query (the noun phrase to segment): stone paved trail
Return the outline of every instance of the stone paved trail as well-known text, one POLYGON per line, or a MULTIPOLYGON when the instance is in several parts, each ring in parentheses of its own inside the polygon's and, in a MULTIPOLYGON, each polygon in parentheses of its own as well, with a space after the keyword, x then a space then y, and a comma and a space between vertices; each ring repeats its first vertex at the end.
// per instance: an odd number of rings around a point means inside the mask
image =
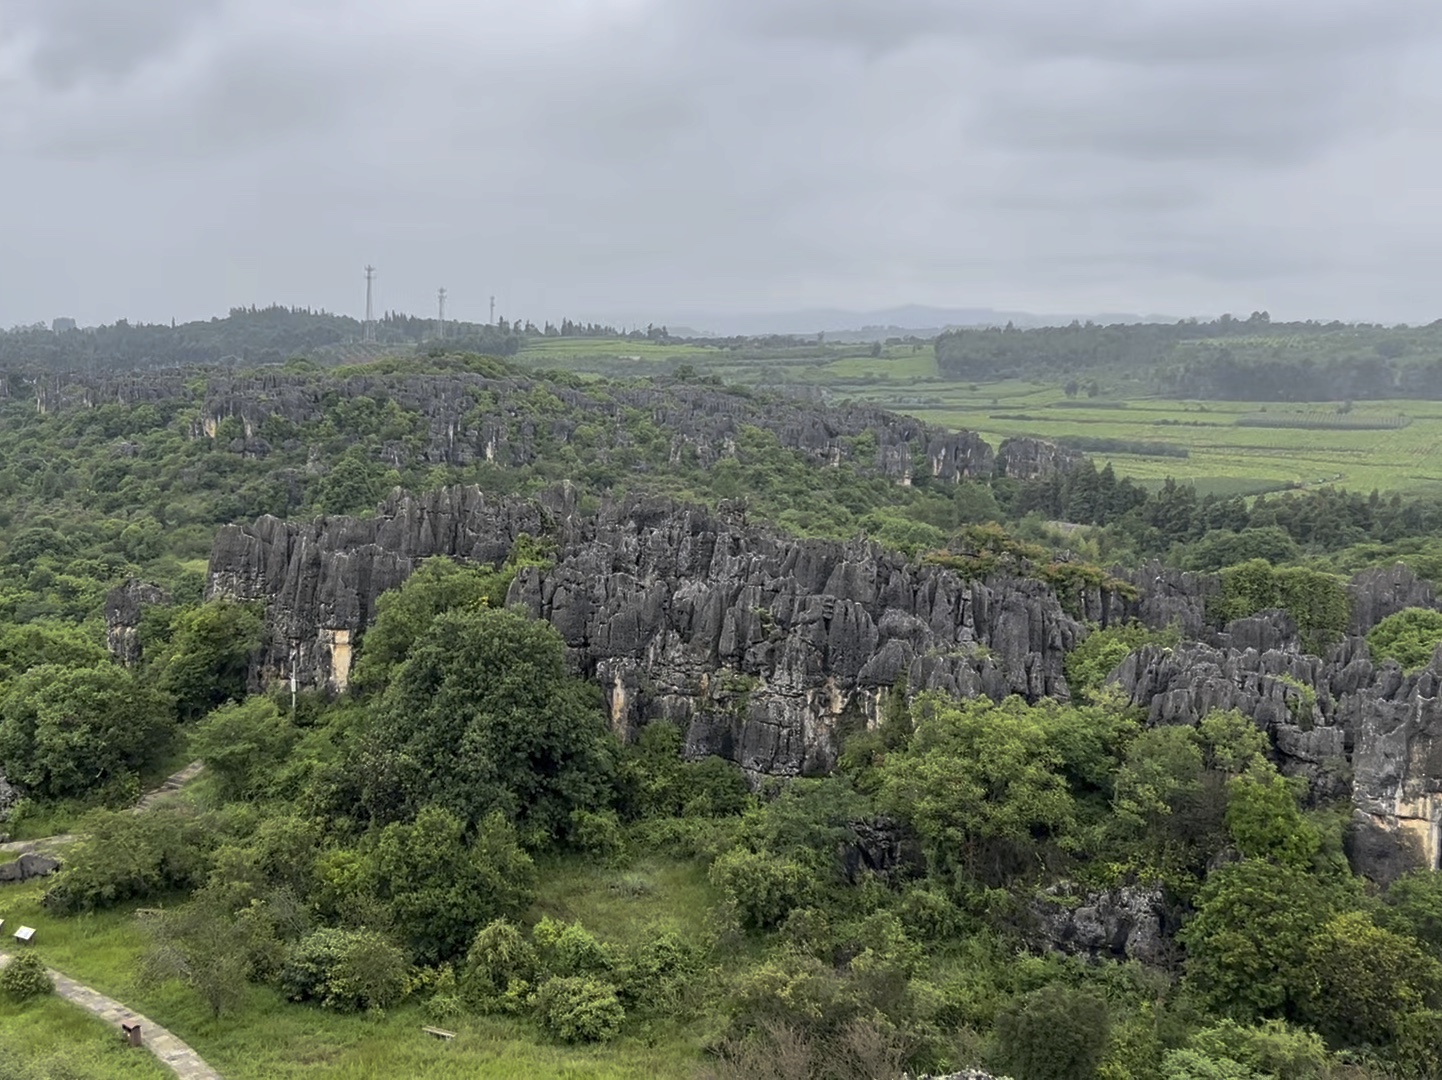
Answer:
MULTIPOLYGON (((153 1055, 183 1080, 221 1080, 220 1075, 203 1061, 197 1053, 180 1039, 148 1018, 52 969, 50 973, 55 983, 55 992, 61 997, 81 1007, 115 1027, 117 1038, 121 1037, 120 1026, 121 1022, 140 1025, 143 1042, 153 1055)), ((0 952, 0 967, 5 966, 12 957, 0 952)))
MULTIPOLYGON (((177 792, 204 770, 204 763, 196 760, 170 776, 158 787, 142 796, 135 806, 131 808, 133 812, 142 812, 149 809, 164 798, 177 792)), ((31 840, 0 843, 0 853, 12 853, 19 854, 66 845, 77 839, 76 835, 67 833, 31 840)))

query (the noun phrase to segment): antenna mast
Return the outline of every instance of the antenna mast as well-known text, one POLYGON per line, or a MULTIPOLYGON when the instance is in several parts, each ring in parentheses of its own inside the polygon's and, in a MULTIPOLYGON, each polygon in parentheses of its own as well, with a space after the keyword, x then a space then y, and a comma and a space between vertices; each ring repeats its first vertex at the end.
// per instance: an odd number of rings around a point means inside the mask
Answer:
POLYGON ((438 330, 437 337, 444 339, 446 332, 446 319, 445 306, 447 294, 446 288, 442 287, 438 291, 438 330))
POLYGON ((494 326, 496 322, 495 315, 495 297, 493 294, 490 298, 490 317, 489 324, 494 326))
POLYGON ((369 343, 375 341, 375 329, 373 313, 373 282, 376 268, 369 264, 365 267, 366 285, 366 302, 365 321, 363 331, 363 340, 369 343))

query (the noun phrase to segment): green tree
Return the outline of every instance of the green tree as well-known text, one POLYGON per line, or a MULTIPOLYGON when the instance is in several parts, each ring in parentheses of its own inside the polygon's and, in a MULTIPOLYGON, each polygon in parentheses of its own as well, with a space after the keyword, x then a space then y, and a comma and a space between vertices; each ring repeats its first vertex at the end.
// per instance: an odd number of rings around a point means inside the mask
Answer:
POLYGON ((1215 1013, 1247 1022, 1295 1011, 1311 987, 1306 972, 1308 951, 1315 927, 1334 913, 1338 905, 1337 895, 1300 869, 1251 859, 1222 868, 1209 876, 1197 899, 1198 913, 1178 935, 1187 950, 1186 978, 1215 1013))
POLYGON ((263 622, 261 614, 251 605, 216 600, 177 615, 168 649, 157 660, 157 686, 174 699, 178 716, 184 721, 197 719, 229 700, 239 701, 245 698, 251 658, 262 642, 263 622))
POLYGON ((514 574, 509 571, 495 571, 488 567, 464 566, 446 557, 428 558, 399 588, 384 592, 378 599, 376 621, 365 633, 352 680, 361 689, 381 689, 415 643, 439 615, 452 611, 469 612, 504 606, 506 593, 514 574))
POLYGON ((414 824, 391 824, 381 832, 374 855, 375 876, 382 898, 388 902, 396 924, 418 962, 430 964, 452 959, 466 952, 479 927, 495 919, 519 917, 535 895, 535 872, 531 860, 517 845, 514 829, 497 813, 483 821, 473 842, 467 844, 462 820, 442 808, 433 806, 422 811, 414 824))
POLYGON ((803 905, 812 890, 811 876, 807 869, 794 861, 764 852, 754 852, 736 848, 721 855, 713 863, 709 872, 710 880, 735 907, 743 925, 756 930, 772 929, 780 924, 793 908, 803 905))
POLYGON ((1280 775, 1272 764, 1255 757, 1246 772, 1229 781, 1225 822, 1232 839, 1245 857, 1268 859, 1278 864, 1300 869, 1309 868, 1321 847, 1321 838, 1316 828, 1302 816, 1298 805, 1299 785, 1280 775))
POLYGON ((210 713, 196 728, 191 737, 191 749, 218 779, 223 796, 232 799, 250 798, 257 793, 295 743, 297 733, 273 702, 263 698, 253 698, 242 703, 230 703, 210 713))
POLYGON ((530 1000, 541 1027, 554 1037, 567 1042, 596 1042, 609 1040, 618 1034, 625 1019, 625 1012, 614 985, 598 979, 583 977, 553 977, 542 982, 530 1000))
POLYGON ((531 842, 542 843, 569 835, 573 810, 602 808, 612 801, 616 747, 593 687, 566 674, 563 644, 553 627, 511 610, 483 610, 440 615, 414 646, 374 710, 372 725, 406 769, 398 780, 412 805, 443 805, 471 825, 495 811, 516 822, 531 842))
POLYGON ((139 683, 129 671, 107 663, 97 666, 70 669, 48 664, 32 668, 10 682, 0 704, 0 764, 9 777, 45 797, 58 798, 88 795, 165 757, 175 730, 168 699, 139 683))
POLYGON ((1304 969, 1307 981, 1302 1010, 1319 1032, 1341 1046, 1379 1046, 1392 1042, 1401 1033, 1406 1018, 1426 1005, 1434 1004, 1442 984, 1442 964, 1424 953, 1416 942, 1375 925, 1368 913, 1343 912, 1323 924, 1307 944, 1304 969))
POLYGON ((1065 760, 1040 716, 1016 696, 998 705, 984 698, 961 702, 925 694, 913 704, 914 735, 907 749, 889 756, 882 766, 881 803, 915 827, 936 872, 1000 884, 1039 864, 1048 845, 1066 837, 1076 821, 1076 805, 1061 772, 1065 760))
POLYGON ((1105 1001, 1097 995, 1052 983, 1019 999, 997 1014, 995 1033, 1004 1067, 1027 1080, 1088 1080, 1095 1075, 1107 1045, 1110 1026, 1109 1014, 1105 1001))

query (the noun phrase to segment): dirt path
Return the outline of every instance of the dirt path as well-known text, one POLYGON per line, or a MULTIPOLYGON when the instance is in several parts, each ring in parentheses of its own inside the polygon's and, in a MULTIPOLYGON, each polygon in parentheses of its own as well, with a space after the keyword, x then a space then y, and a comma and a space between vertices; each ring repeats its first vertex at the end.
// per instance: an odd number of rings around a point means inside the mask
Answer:
MULTIPOLYGON (((120 1038, 120 1024, 139 1024, 143 1043, 157 1059, 183 1080, 221 1080, 220 1075, 213 1069, 186 1043, 148 1018, 52 969, 50 974, 54 981, 56 994, 114 1026, 120 1038)), ((0 968, 10 962, 11 956, 0 952, 0 968)))

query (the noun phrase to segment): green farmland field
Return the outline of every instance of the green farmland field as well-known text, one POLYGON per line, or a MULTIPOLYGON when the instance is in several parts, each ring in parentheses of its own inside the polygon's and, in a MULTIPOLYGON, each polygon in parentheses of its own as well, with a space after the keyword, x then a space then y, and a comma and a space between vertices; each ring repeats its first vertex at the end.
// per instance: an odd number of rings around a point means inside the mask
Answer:
POLYGON ((1080 439, 1098 461, 1111 461, 1119 474, 1147 482, 1171 477, 1195 482, 1199 489, 1227 493, 1329 484, 1354 490, 1411 490, 1442 486, 1442 403, 1395 401, 1369 402, 1348 414, 1355 422, 1374 416, 1380 425, 1406 416, 1405 427, 1345 430, 1310 426, 1336 410, 1336 405, 1266 405, 1238 402, 1188 402, 1145 399, 1126 402, 1068 401, 1057 389, 993 383, 971 391, 954 387, 938 388, 925 403, 897 401, 890 406, 943 426, 975 430, 994 442, 1010 436, 1028 435, 1057 440, 1080 439), (1277 424, 1295 422, 1298 426, 1240 426, 1237 421, 1265 412, 1277 424), (1129 443, 1125 452, 1096 449, 1099 439, 1129 443), (1142 453, 1147 443, 1157 446, 1157 453, 1142 453))
POLYGON ((1104 394, 1067 399, 1059 385, 1013 380, 976 384, 956 381, 940 374, 930 345, 892 344, 873 357, 870 345, 815 343, 777 350, 724 349, 689 344, 669 345, 613 339, 532 339, 519 356, 520 362, 588 374, 637 377, 674 371, 682 364, 733 383, 823 391, 830 400, 871 403, 945 427, 977 431, 994 444, 1015 435, 1075 442, 1099 462, 1110 461, 1118 473, 1145 483, 1159 483, 1168 477, 1192 483, 1204 493, 1233 494, 1332 485, 1360 491, 1442 488, 1442 401, 1367 401, 1340 415, 1336 403, 1294 404, 1109 398, 1104 394), (1109 449, 1105 442, 1128 444, 1109 449))

